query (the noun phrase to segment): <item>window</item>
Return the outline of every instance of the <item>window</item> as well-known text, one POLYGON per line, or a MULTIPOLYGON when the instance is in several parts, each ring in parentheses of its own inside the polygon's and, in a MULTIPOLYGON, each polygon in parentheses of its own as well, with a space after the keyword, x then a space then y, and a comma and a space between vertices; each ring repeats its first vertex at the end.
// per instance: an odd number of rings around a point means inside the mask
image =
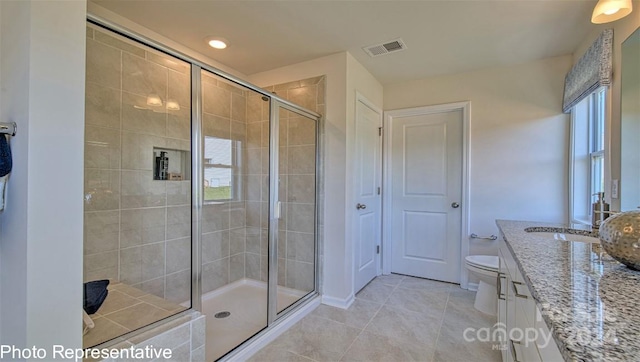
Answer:
POLYGON ((233 181, 236 174, 237 156, 235 152, 234 142, 232 140, 214 137, 205 137, 204 144, 204 201, 228 201, 236 198, 236 192, 233 181))
POLYGON ((571 161, 571 198, 570 209, 572 222, 591 223, 591 206, 597 199, 597 194, 604 191, 605 128, 606 106, 606 88, 602 87, 595 91, 573 107, 572 112, 572 138, 571 161))

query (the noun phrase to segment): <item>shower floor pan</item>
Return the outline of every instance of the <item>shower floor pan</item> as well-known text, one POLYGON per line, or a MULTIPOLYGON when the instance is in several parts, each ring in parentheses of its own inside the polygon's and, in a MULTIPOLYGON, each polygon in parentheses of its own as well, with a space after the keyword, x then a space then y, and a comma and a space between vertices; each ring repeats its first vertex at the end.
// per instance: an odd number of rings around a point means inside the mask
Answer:
MULTIPOLYGON (((267 326, 267 283, 250 279, 242 279, 218 289, 204 294, 202 300, 202 310, 206 317, 206 361, 213 361, 219 358, 267 326)), ((283 310, 308 293, 288 288, 278 287, 278 311, 283 310)))

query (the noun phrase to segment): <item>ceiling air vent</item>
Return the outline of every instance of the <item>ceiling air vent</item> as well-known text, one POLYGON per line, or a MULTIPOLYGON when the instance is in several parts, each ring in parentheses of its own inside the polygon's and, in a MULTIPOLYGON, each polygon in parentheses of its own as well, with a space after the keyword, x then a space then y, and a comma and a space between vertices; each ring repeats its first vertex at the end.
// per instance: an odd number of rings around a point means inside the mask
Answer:
POLYGON ((363 49, 370 57, 375 57, 403 50, 405 50, 407 47, 402 39, 399 38, 394 40, 380 44, 377 44, 365 47, 363 49))

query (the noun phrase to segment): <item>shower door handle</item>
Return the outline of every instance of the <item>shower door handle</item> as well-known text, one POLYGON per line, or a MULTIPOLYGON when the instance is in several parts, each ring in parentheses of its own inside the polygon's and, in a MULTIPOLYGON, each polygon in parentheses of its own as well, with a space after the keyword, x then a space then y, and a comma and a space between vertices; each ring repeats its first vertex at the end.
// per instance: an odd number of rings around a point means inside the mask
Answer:
POLYGON ((281 207, 282 203, 280 201, 276 201, 274 209, 274 218, 277 219, 281 219, 281 207))

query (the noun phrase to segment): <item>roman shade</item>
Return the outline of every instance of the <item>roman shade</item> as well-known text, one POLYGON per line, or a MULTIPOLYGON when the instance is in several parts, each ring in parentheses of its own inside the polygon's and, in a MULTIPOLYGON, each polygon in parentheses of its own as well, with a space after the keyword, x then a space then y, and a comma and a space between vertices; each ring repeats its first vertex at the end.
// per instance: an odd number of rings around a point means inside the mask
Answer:
POLYGON ((608 86, 611 84, 612 70, 612 53, 613 29, 605 29, 585 53, 572 68, 565 78, 565 82, 563 104, 563 113, 569 113, 572 107, 601 86, 608 86))

